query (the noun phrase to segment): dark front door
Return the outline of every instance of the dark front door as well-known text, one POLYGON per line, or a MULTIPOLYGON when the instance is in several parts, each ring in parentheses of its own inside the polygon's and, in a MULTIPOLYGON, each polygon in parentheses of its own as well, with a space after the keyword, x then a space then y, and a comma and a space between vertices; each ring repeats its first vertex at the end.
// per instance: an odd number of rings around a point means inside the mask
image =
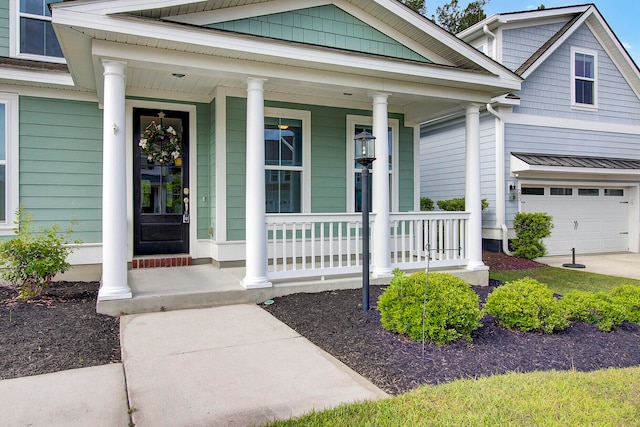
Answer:
POLYGON ((133 164, 134 194, 134 255, 189 253, 189 218, 190 214, 189 203, 189 134, 188 113, 162 110, 133 109, 134 131, 134 160, 133 164))

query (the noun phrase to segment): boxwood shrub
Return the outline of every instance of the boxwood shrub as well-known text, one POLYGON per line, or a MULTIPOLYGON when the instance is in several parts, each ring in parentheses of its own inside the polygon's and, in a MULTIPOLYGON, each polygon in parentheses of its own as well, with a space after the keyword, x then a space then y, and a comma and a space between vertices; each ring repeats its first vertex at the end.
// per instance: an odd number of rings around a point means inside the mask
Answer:
POLYGON ((611 289, 610 294, 616 303, 623 307, 626 313, 626 321, 632 322, 640 324, 640 286, 627 284, 624 284, 611 289))
POLYGON ((608 293, 602 292, 593 292, 574 290, 564 295, 561 301, 562 305, 567 317, 572 321, 582 321, 587 323, 596 324, 601 331, 610 331, 627 319, 627 311, 623 305, 608 293))
POLYGON ((516 329, 522 331, 540 331, 548 333, 565 329, 569 324, 561 305, 547 286, 529 277, 507 283, 491 292, 487 298, 484 310, 495 318, 500 326, 507 329, 516 329))
POLYGON ((426 271, 416 272, 409 275, 396 270, 389 286, 379 298, 377 306, 381 314, 381 323, 385 329, 405 335, 415 341, 423 341, 423 311, 424 313, 424 341, 442 345, 461 338, 471 341, 471 333, 481 326, 480 320, 482 316, 477 295, 465 281, 447 273, 430 273, 427 280, 426 271), (425 302, 425 287, 426 289, 426 305, 425 302))

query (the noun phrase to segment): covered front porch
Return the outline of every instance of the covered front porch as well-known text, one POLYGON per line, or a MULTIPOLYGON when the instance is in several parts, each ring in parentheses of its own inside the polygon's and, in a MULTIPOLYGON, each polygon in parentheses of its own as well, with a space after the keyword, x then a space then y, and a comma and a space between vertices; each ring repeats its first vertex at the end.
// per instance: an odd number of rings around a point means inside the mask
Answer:
POLYGON ((89 3, 64 2, 53 5, 52 20, 76 85, 94 91, 103 109, 102 278, 99 301, 136 298, 134 281, 126 265, 135 258, 139 217, 150 214, 136 207, 142 191, 133 159, 139 136, 134 127, 143 110, 162 118, 166 109, 183 117, 183 143, 182 188, 178 188, 174 212, 185 232, 183 252, 196 260, 222 266, 243 265, 241 285, 244 290, 274 289, 285 283, 360 276, 363 270, 362 229, 371 229, 371 276, 387 280, 395 269, 450 268, 487 275, 481 256, 480 144, 479 109, 492 98, 520 88, 520 79, 497 63, 396 1, 363 2, 358 0, 314 2, 245 1, 231 8, 222 2, 171 1, 171 5, 115 0, 97 6, 89 3), (466 203, 466 213, 418 213, 420 189, 420 123, 448 113, 466 121, 466 203), (359 170, 354 164, 353 137, 364 128, 374 134, 377 161, 372 166, 372 213, 370 224, 362 224, 357 203, 359 170), (272 195, 285 189, 295 194, 287 198, 272 195))

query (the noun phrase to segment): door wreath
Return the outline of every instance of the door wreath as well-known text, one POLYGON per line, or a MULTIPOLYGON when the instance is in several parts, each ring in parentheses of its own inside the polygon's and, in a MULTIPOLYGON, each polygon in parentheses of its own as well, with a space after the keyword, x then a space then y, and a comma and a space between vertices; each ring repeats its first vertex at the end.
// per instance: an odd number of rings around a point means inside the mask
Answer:
POLYGON ((139 142, 140 150, 146 157, 148 161, 161 165, 172 164, 177 160, 181 158, 181 137, 171 125, 167 127, 152 121, 146 128, 139 142))

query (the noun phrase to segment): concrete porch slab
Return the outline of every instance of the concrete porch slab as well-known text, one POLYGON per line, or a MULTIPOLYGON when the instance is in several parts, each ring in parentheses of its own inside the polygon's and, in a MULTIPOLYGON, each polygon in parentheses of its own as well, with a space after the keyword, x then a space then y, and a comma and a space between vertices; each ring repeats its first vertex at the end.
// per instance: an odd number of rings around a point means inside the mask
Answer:
MULTIPOLYGON (((297 293, 310 293, 340 289, 353 289, 362 287, 362 280, 360 275, 322 279, 307 279, 299 281, 283 281, 274 283, 271 288, 249 289, 244 288, 241 283, 245 275, 245 267, 218 268, 209 263, 184 267, 137 269, 128 271, 128 281, 134 297, 126 299, 97 301, 97 313, 114 316, 198 308, 203 308, 239 304, 255 304, 277 297, 297 293)), ((472 284, 488 284, 488 270, 476 271, 461 269, 451 269, 446 271, 462 278, 472 284)), ((371 285, 390 284, 391 277, 371 279, 371 285)))

